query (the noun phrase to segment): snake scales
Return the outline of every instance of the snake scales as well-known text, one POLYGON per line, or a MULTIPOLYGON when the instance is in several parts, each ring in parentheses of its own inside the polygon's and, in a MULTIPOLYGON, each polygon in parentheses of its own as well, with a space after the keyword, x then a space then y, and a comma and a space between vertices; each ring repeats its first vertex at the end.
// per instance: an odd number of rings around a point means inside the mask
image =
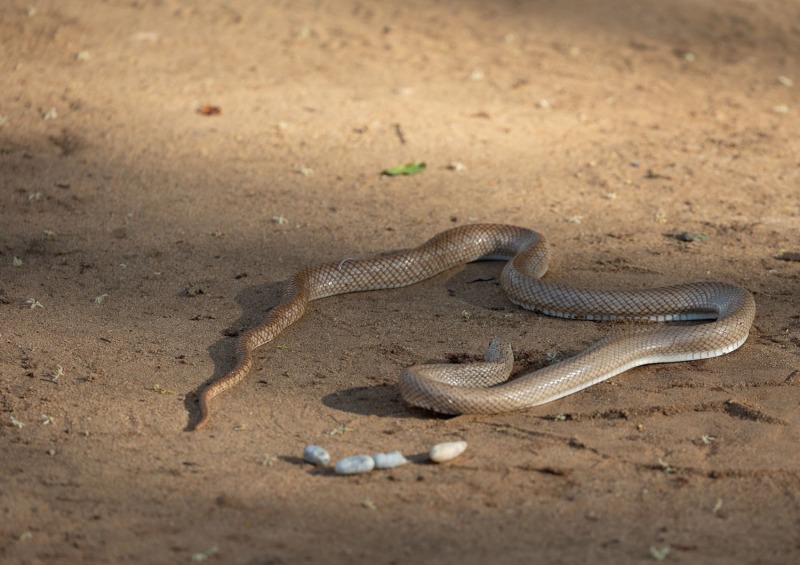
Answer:
POLYGON ((210 418, 210 400, 242 381, 251 370, 253 350, 273 340, 279 333, 303 316, 309 301, 344 293, 400 287, 417 283, 460 264, 483 259, 508 259, 499 281, 511 301, 524 308, 559 317, 586 320, 613 320, 620 319, 661 321, 714 320, 706 323, 689 325, 649 325, 607 337, 576 356, 508 381, 514 359, 509 346, 493 340, 483 362, 459 365, 438 364, 410 367, 401 374, 399 386, 402 396, 410 404, 445 414, 480 413, 499 413, 547 403, 583 389, 639 365, 707 358, 729 353, 744 344, 755 316, 755 302, 750 292, 736 285, 713 282, 692 283, 645 290, 610 291, 574 288, 540 281, 548 267, 548 248, 543 236, 531 230, 507 225, 481 224, 458 227, 442 232, 419 247, 372 259, 339 261, 307 268, 293 275, 279 304, 271 310, 263 324, 239 336, 236 347, 237 363, 229 373, 208 385, 199 396, 200 416, 194 429, 205 428, 210 418))

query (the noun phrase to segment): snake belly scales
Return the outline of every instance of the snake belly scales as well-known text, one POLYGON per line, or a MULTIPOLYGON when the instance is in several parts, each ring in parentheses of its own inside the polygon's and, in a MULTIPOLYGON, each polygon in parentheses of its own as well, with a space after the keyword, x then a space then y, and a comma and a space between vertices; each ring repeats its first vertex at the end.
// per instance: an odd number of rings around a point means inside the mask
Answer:
POLYGON ((728 353, 744 344, 755 316, 755 302, 751 293, 740 286, 716 282, 701 282, 650 289, 613 291, 575 288, 540 281, 547 269, 549 252, 544 237, 532 230, 508 225, 476 224, 445 230, 417 248, 365 260, 350 259, 311 267, 298 272, 288 283, 281 302, 270 311, 264 323, 238 336, 236 348, 237 363, 229 373, 205 386, 199 397, 200 416, 193 429, 205 428, 210 418, 210 400, 244 380, 252 368, 254 350, 270 341, 303 316, 309 301, 345 293, 401 287, 417 283, 461 264, 486 259, 507 260, 499 281, 510 301, 524 308, 552 316, 583 320, 636 320, 661 322, 711 320, 701 324, 647 324, 602 339, 578 355, 510 380, 513 358, 510 345, 492 339, 483 362, 463 364, 433 364, 410 367, 402 372, 398 385, 403 398, 409 404, 444 414, 499 413, 545 404, 581 390, 639 365, 710 358, 728 353))

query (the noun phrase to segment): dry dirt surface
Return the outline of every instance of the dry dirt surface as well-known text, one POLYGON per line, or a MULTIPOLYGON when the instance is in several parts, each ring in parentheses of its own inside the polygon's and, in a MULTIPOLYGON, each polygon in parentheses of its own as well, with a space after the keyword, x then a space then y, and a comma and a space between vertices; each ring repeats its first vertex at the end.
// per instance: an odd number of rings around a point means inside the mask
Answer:
POLYGON ((0 477, 0 560, 4 563, 647 563, 797 563, 800 559, 800 261, 800 98, 800 4, 793 0, 340 1, 4 0, 0 6, 0 477), (734 353, 710 360, 641 367, 550 405, 504 415, 441 418, 404 405, 395 386, 400 371, 414 362, 473 359, 495 335, 513 343, 519 372, 576 353, 620 326, 549 318, 512 306, 496 283, 501 262, 469 264, 405 289, 345 295, 314 302, 305 317, 257 353, 251 378, 214 400, 210 426, 195 432, 198 391, 233 367, 235 335, 263 320, 291 275, 304 266, 417 246, 445 228, 476 222, 510 223, 538 229, 551 241, 553 259, 547 279, 586 287, 644 288, 697 280, 729 281, 752 290, 759 310, 748 342, 734 353), (302 463, 303 446, 318 443, 338 457, 396 449, 418 455, 439 441, 467 439, 467 453, 444 465, 418 463, 349 478, 302 463), (385 168, 419 160, 428 168, 415 176, 381 176, 385 168))

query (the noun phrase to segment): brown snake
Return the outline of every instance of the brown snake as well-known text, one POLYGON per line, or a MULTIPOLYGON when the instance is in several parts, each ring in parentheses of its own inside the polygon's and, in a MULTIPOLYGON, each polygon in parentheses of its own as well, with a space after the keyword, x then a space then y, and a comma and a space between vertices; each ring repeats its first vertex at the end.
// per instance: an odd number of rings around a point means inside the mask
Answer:
POLYGON ((744 344, 755 316, 755 302, 750 292, 736 285, 713 282, 692 283, 644 290, 611 291, 574 288, 540 281, 548 267, 548 248, 542 236, 528 229, 506 225, 478 224, 453 228, 439 234, 417 248, 367 260, 347 260, 307 268, 294 275, 284 293, 282 301, 270 311, 265 323, 239 336, 236 348, 237 362, 232 371, 207 386, 200 395, 200 417, 193 429, 205 428, 210 418, 209 401, 246 378, 252 366, 252 351, 274 339, 282 331, 303 316, 309 301, 344 293, 400 287, 414 284, 458 265, 483 259, 508 259, 501 275, 501 285, 512 302, 527 309, 558 317, 586 320, 610 320, 623 319, 661 321, 714 320, 703 324, 646 326, 606 337, 578 355, 508 381, 514 359, 510 347, 493 339, 484 362, 459 365, 449 364, 420 365, 406 369, 400 377, 399 389, 407 403, 445 414, 505 412, 548 403, 643 364, 709 358, 730 352, 744 344))

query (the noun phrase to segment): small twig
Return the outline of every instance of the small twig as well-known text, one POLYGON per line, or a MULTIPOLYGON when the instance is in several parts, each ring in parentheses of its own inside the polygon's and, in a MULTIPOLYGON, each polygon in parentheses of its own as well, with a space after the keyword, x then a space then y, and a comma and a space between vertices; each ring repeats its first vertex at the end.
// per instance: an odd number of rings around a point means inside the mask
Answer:
POLYGON ((394 123, 394 129, 397 136, 401 144, 405 145, 406 143, 406 139, 404 133, 400 124, 396 123, 395 125, 394 123))

